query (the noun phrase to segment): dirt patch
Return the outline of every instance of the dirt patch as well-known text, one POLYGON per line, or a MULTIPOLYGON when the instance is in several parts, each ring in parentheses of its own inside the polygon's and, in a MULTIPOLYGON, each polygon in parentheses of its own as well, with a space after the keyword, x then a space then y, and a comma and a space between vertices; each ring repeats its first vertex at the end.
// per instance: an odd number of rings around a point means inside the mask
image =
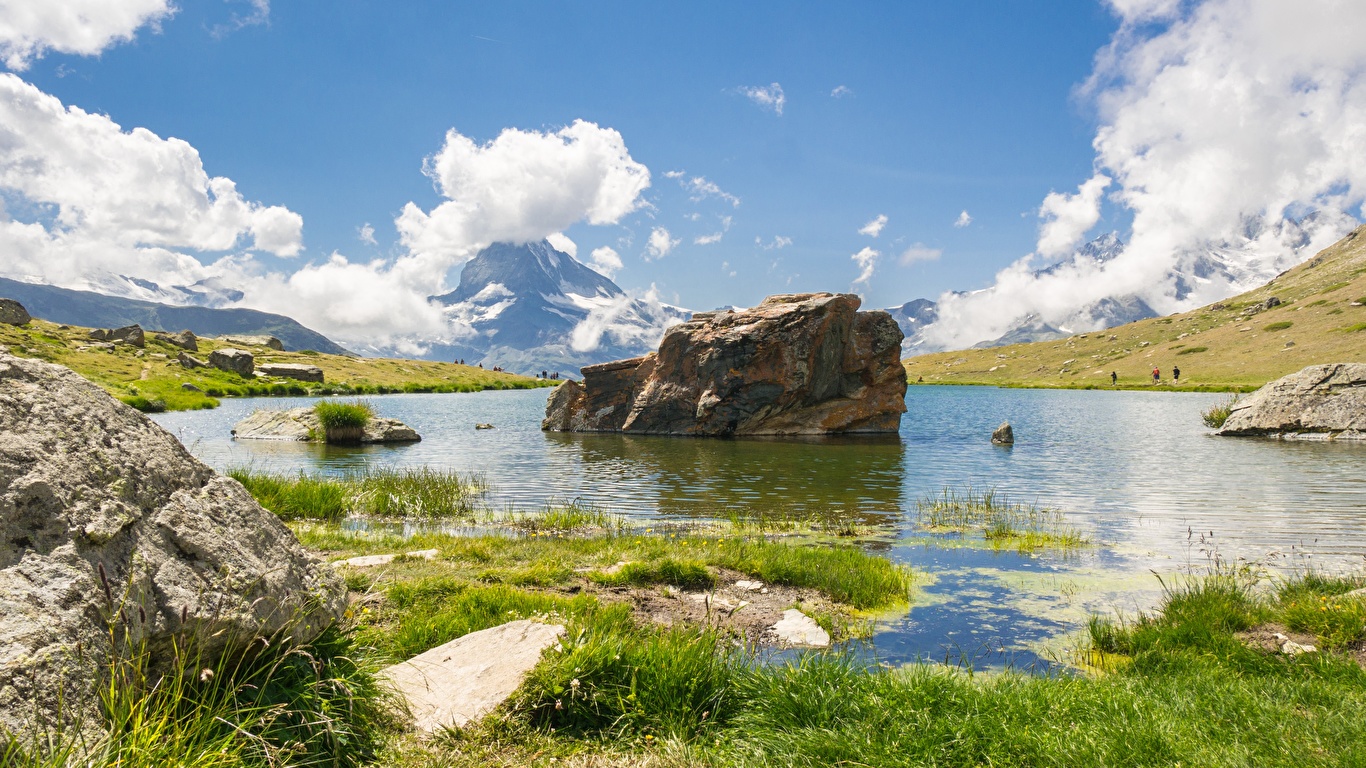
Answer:
MULTIPOLYGON (((783 611, 796 606, 812 618, 844 616, 847 611, 814 589, 761 583, 756 578, 725 569, 716 569, 717 585, 713 592, 683 591, 664 585, 607 587, 589 582, 583 589, 604 601, 632 603, 637 622, 667 626, 713 626, 748 643, 774 645, 777 641, 768 630, 783 617, 783 611)), ((841 621, 835 621, 832 634, 833 640, 840 640, 841 621)))
POLYGON ((1317 646, 1318 641, 1314 635, 1300 632, 1291 632, 1283 625, 1276 623, 1269 623, 1236 633, 1235 637, 1250 648, 1268 653, 1281 653, 1287 642, 1291 642, 1304 646, 1317 646))

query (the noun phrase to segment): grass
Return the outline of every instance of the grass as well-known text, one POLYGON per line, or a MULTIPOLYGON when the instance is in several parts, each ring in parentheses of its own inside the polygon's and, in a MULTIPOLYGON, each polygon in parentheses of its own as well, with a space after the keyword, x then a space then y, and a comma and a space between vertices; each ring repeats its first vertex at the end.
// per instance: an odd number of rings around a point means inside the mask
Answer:
POLYGON ((1061 511, 1013 502, 994 489, 978 490, 968 487, 963 489, 944 488, 939 494, 927 496, 917 501, 917 518, 920 525, 932 532, 955 532, 964 533, 980 531, 985 542, 994 548, 1012 548, 1022 552, 1048 548, 1067 550, 1087 546, 1089 542, 1074 525, 1070 525, 1061 511))
POLYGON ((211 368, 184 369, 175 359, 182 350, 147 334, 145 349, 117 345, 112 351, 87 348, 89 328, 62 327, 37 318, 23 327, 0 324, 0 343, 17 356, 39 359, 67 366, 134 407, 153 406, 160 401, 170 411, 217 407, 222 397, 357 395, 472 392, 489 389, 521 389, 555 385, 551 382, 452 363, 329 355, 309 351, 285 352, 200 338, 197 358, 205 361, 212 350, 227 347, 246 348, 254 354, 256 363, 290 363, 314 365, 323 369, 326 383, 318 384, 271 377, 248 380, 237 375, 211 368))
POLYGON ((414 518, 421 519, 473 519, 485 489, 484 481, 477 476, 425 467, 417 468, 372 468, 332 477, 303 474, 287 475, 259 472, 247 467, 230 468, 227 474, 242 483, 261 505, 285 520, 314 520, 335 521, 352 515, 386 519, 414 518))
POLYGON ((1230 415, 1239 398, 1235 395, 1202 411, 1201 416, 1203 423, 1211 429, 1221 429, 1230 415))
POLYGON ((341 432, 360 432, 375 414, 373 406, 368 402, 361 400, 346 402, 330 400, 320 400, 314 404, 314 411, 320 424, 327 433, 330 441, 332 435, 341 432))
POLYGON ((1366 238, 1360 230, 1258 289, 1191 311, 1049 341, 918 355, 903 361, 910 382, 1052 388, 1121 389, 1151 389, 1216 392, 1250 392, 1268 382, 1312 365, 1366 359, 1366 339, 1352 328, 1366 329, 1366 301, 1351 299, 1366 294, 1366 238), (1150 376, 1152 368, 1170 369, 1178 354, 1192 355, 1183 361, 1180 383, 1166 379, 1155 385, 1150 376), (1282 300, 1280 306, 1244 315, 1272 296, 1282 300), (1111 386, 1110 372, 1118 373, 1118 382, 1111 386))

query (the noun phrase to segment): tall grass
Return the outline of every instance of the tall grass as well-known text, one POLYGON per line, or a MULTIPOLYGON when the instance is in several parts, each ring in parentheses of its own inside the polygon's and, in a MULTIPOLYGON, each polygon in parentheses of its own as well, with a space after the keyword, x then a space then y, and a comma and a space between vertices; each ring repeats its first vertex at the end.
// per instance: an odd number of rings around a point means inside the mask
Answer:
POLYGON ((314 411, 322 427, 327 431, 351 429, 362 429, 374 415, 374 409, 370 403, 362 400, 357 400, 350 402, 343 402, 331 400, 319 400, 314 406, 314 411))
POLYGON ((262 506, 286 520, 305 519, 335 521, 348 516, 368 516, 382 518, 473 518, 485 491, 485 484, 479 476, 429 468, 372 468, 348 473, 336 478, 304 474, 288 475, 259 472, 248 467, 235 467, 228 470, 229 475, 240 482, 262 506))
POLYGON ((1013 502, 1007 497, 990 488, 982 491, 969 487, 960 490, 945 487, 939 494, 925 496, 917 502, 918 523, 930 530, 966 532, 980 530, 986 541, 994 547, 1012 547, 1023 552, 1043 548, 1074 549, 1089 543, 1078 528, 1069 523, 1061 511, 1013 502))
POLYGON ((1239 399, 1236 394, 1229 398, 1213 405, 1201 413, 1202 422, 1209 428, 1218 430, 1223 427, 1239 399))

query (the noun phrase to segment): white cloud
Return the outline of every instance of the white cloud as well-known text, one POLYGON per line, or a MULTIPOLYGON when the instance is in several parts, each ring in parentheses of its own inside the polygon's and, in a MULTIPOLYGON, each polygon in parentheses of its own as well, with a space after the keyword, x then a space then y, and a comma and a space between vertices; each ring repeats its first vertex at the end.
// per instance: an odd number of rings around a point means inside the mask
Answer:
POLYGON ((888 216, 880 214, 873 219, 858 230, 858 233, 864 235, 876 238, 880 235, 888 221, 888 216))
POLYGON ((588 316, 575 327, 571 334, 571 348, 579 352, 595 351, 606 338, 618 344, 656 347, 667 328, 683 320, 683 313, 664 305, 654 284, 641 296, 625 294, 591 310, 588 316))
POLYGON ((722 232, 716 232, 709 235, 699 236, 694 239, 694 244, 699 245, 707 245, 714 244, 722 240, 724 233, 722 232))
POLYGON ((734 207, 739 207, 741 202, 739 198, 722 190, 718 185, 700 176, 696 176, 686 181, 680 180, 680 184, 690 192, 690 199, 694 202, 699 202, 708 197, 716 197, 730 204, 734 207))
POLYGON ((534 242, 583 220, 596 225, 615 223, 644 205, 640 195, 651 184, 648 168, 632 159, 619 132, 581 120, 553 133, 505 129, 496 139, 481 145, 451 129, 441 150, 426 162, 424 169, 447 200, 428 213, 409 202, 395 222, 402 242, 415 257, 452 266, 461 263, 492 242, 534 242))
POLYGON ((942 254, 942 250, 929 247, 922 243, 917 242, 905 250, 899 257, 899 263, 904 266, 910 265, 918 262, 933 261, 938 260, 942 254))
POLYGON ((855 94, 851 89, 844 85, 839 85, 832 90, 830 96, 833 98, 842 98, 852 96, 855 94))
POLYGON ((552 247, 573 257, 577 257, 578 251, 577 243, 559 231, 546 235, 545 239, 552 247))
POLYGON ((647 242, 646 251, 646 260, 653 260, 661 258, 667 255, 680 243, 682 239, 674 239, 665 227, 654 227, 651 232, 647 242))
POLYGON ((251 6, 251 11, 246 14, 233 13, 227 23, 216 25, 209 31, 214 38, 220 39, 236 31, 252 26, 268 24, 270 13, 270 0, 243 0, 251 6))
POLYGON ((869 280, 873 275, 880 252, 869 247, 865 247, 850 257, 860 267, 860 274, 854 279, 853 284, 862 284, 866 286, 869 280))
POLYGON ((370 245, 377 245, 377 241, 375 237, 375 229, 370 223, 366 222, 357 231, 358 239, 363 243, 370 245))
POLYGON ((97 274, 129 275, 170 283, 192 283, 211 276, 211 270, 183 251, 210 252, 232 250, 245 244, 284 257, 297 255, 302 248, 302 217, 285 208, 246 201, 231 179, 207 176, 197 150, 180 139, 164 139, 141 127, 126 132, 109 118, 65 105, 14 75, 0 75, 0 190, 8 201, 8 218, 0 227, 1 273, 72 287, 86 287, 97 274))
POLYGON ((970 225, 973 221, 973 217, 966 210, 962 210, 952 226, 959 228, 964 228, 970 225))
POLYGON ((116 43, 130 41, 137 30, 148 25, 155 26, 177 10, 171 0, 0 0, 0 56, 8 69, 21 71, 49 51, 79 55, 97 55, 116 43))
POLYGON ((780 250, 793 244, 793 241, 791 238, 783 236, 775 236, 770 242, 764 243, 760 237, 755 237, 755 244, 765 250, 780 250))
POLYGON ((623 263, 618 253, 612 247, 604 246, 593 250, 587 265, 593 269, 609 278, 613 278, 618 271, 622 269, 623 263))
POLYGON ((1055 257, 1067 254, 1075 247, 1100 218, 1101 193, 1112 182, 1108 176, 1098 173, 1081 185, 1075 195, 1053 192, 1046 196, 1038 213, 1044 220, 1036 248, 1040 256, 1055 257))
POLYGON ((1103 264, 1070 264, 1037 278, 1028 259, 1000 271, 992 288, 966 296, 943 296, 932 342, 961 347, 998 335, 1003 324, 1032 313, 1047 322, 1059 322, 1106 296, 1137 295, 1160 313, 1190 308, 1259 284, 1345 232, 1342 212, 1360 213, 1366 190, 1366 41, 1366 4, 1324 0, 1289 3, 1213 0, 1197 3, 1157 0, 1110 0, 1122 26, 1096 58, 1094 72, 1079 92, 1099 113, 1093 174, 1074 195, 1050 194, 1039 211, 1045 218, 1038 251, 1065 256, 1096 216, 1105 178, 1114 180, 1106 198, 1133 216, 1125 251, 1103 264), (1218 243, 1240 244, 1228 272, 1197 276, 1194 258, 1218 243), (1276 235, 1279 221, 1316 209, 1309 246, 1276 235), (1177 276, 1187 274, 1185 292, 1178 293, 1177 276))
POLYGON ((785 105, 785 96, 782 87, 779 83, 775 82, 767 86, 744 86, 737 88, 736 92, 746 97, 762 109, 773 111, 776 115, 781 116, 785 105))
POLYGON ((670 179, 677 179, 681 178, 685 176, 685 172, 681 170, 671 170, 663 173, 663 177, 670 179))

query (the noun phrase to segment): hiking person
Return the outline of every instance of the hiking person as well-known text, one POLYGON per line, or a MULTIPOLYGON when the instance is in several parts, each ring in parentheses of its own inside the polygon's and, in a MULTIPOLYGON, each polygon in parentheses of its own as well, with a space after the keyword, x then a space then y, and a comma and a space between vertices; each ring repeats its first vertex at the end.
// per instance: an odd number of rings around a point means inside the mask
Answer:
POLYGON ((1152 376, 1154 383, 1160 382, 1160 368, 1155 367, 1152 372, 1152 376))
POLYGON ((1180 371, 1179 367, 1174 366, 1172 370, 1173 381, 1179 381, 1180 371))
POLYGON ((1115 386, 1117 383, 1117 373, 1113 371, 1111 373, 1112 386, 1115 386))

